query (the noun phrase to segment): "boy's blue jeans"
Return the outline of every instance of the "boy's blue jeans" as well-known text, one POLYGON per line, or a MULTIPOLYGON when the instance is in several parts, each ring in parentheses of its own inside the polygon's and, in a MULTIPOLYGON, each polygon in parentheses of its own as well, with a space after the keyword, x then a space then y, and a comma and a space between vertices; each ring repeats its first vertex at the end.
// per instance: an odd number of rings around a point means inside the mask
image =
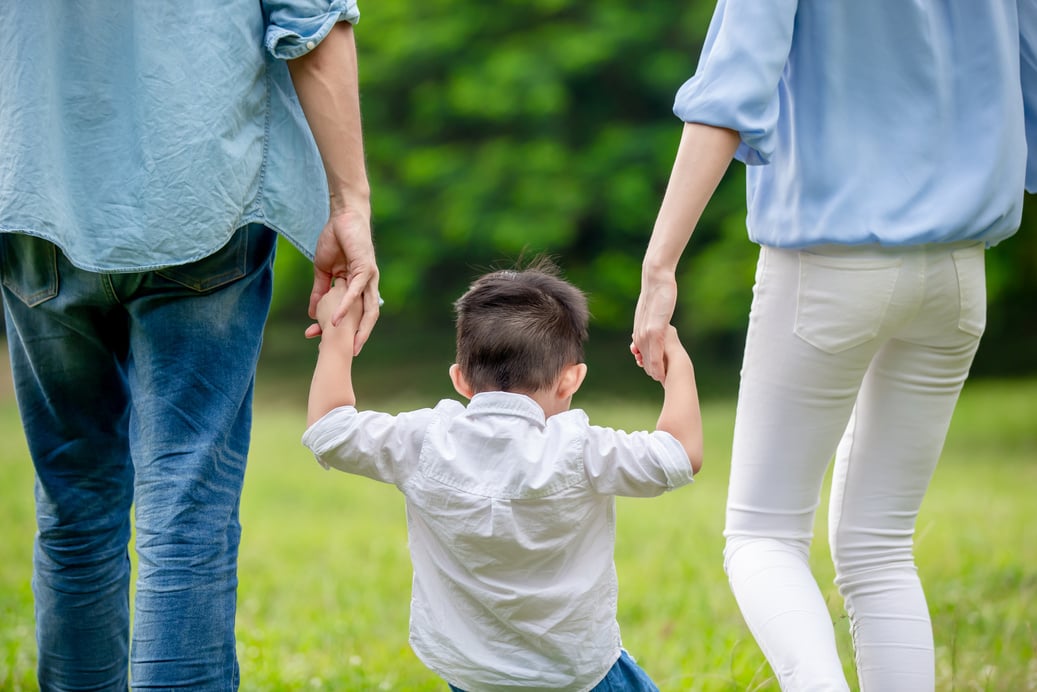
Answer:
POLYGON ((131 273, 96 273, 75 268, 52 243, 22 234, 0 234, 0 261, 7 332, 16 394, 36 475, 37 532, 33 583, 41 689, 127 689, 129 670, 134 688, 233 690, 238 682, 234 632, 239 534, 238 511, 250 435, 253 378, 270 301, 275 233, 257 224, 240 230, 223 249, 198 262, 158 271, 131 273), (134 508, 139 562, 131 653, 129 604, 131 504, 134 508))
MULTIPOLYGON (((606 675, 590 692, 659 692, 657 687, 645 672, 626 651, 622 650, 619 658, 606 675)), ((465 692, 451 684, 450 689, 454 692, 465 692)))

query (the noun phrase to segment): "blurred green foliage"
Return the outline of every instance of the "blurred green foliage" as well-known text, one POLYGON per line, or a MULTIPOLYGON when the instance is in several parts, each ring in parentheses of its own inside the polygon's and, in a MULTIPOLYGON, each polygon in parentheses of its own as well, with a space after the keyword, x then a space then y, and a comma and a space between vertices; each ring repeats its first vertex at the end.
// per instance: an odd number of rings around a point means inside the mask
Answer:
MULTIPOLYGON (((383 0, 365 5, 357 32, 367 157, 373 193, 374 228, 382 273, 383 321, 401 320, 416 327, 449 324, 451 303, 477 273, 543 251, 556 257, 569 278, 588 292, 596 329, 628 334, 640 283, 640 262, 670 172, 682 125, 670 111, 675 91, 694 71, 714 3, 702 0, 677 4, 653 0, 633 5, 615 0, 585 3, 574 0, 428 0, 421 3, 383 0)), ((745 235, 744 167, 735 162, 709 206, 681 265, 677 324, 698 354, 737 360, 747 318, 757 249, 745 235)), ((1022 232, 989 255, 990 322, 984 352, 997 370, 1036 368, 1037 324, 1031 305, 1037 287, 1037 204, 1030 198, 1022 232)), ((274 318, 301 312, 312 272, 301 254, 281 252, 274 318)))

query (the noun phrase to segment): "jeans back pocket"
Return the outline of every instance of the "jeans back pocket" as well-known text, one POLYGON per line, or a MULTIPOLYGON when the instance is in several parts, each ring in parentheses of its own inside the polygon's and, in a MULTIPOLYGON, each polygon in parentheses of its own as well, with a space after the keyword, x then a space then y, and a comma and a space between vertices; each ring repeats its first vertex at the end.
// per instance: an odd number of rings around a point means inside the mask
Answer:
POLYGON ((251 224, 237 230, 223 247, 212 254, 199 260, 185 264, 172 266, 157 270, 155 274, 190 290, 203 293, 219 288, 242 278, 256 269, 259 265, 269 261, 273 254, 277 236, 274 231, 261 224, 251 224))
POLYGON ((29 307, 34 307, 57 296, 59 288, 59 276, 57 266, 57 247, 51 242, 39 237, 21 233, 0 233, 0 277, 5 288, 29 307))

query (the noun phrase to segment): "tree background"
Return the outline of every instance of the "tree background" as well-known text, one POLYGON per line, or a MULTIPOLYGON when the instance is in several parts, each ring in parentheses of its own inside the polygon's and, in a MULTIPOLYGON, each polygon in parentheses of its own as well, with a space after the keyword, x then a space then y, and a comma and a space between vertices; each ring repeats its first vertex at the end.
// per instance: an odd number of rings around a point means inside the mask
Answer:
MULTIPOLYGON (((588 292, 593 318, 592 345, 612 370, 630 359, 625 350, 639 287, 640 262, 671 168, 682 126, 671 110, 675 90, 694 72, 714 2, 694 0, 685 3, 554 0, 425 0, 380 0, 362 6, 363 16, 357 30, 367 160, 372 188, 374 230, 382 277, 383 315, 368 350, 450 362, 453 301, 478 273, 542 251, 555 257, 568 278, 588 292)), ((747 321, 757 248, 746 237, 744 167, 734 162, 711 202, 679 267, 679 303, 675 320, 701 371, 717 372, 725 383, 734 382, 747 321)), ((988 254, 989 325, 973 374, 1006 375, 1037 370, 1037 323, 1033 306, 1037 285, 1037 201, 1028 196, 1021 232, 988 254)), ((309 261, 285 245, 279 254, 272 326, 300 327, 312 276, 309 261)))

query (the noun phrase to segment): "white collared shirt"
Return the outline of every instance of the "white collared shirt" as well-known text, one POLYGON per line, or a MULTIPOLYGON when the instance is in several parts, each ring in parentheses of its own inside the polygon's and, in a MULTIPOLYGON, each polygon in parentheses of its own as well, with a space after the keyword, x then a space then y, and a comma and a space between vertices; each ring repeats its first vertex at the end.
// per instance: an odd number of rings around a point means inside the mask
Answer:
POLYGON ((618 658, 621 644, 616 614, 618 584, 613 559, 615 532, 614 495, 651 497, 693 481, 691 466, 683 447, 668 432, 628 432, 590 425, 583 410, 572 410, 546 418, 538 403, 523 395, 501 392, 478 393, 467 406, 444 399, 434 408, 393 415, 344 407, 332 411, 307 430, 302 439, 322 465, 397 485, 406 498, 410 550, 414 569, 410 640, 413 650, 428 667, 454 685, 471 692, 540 689, 584 691, 595 686, 618 658))

